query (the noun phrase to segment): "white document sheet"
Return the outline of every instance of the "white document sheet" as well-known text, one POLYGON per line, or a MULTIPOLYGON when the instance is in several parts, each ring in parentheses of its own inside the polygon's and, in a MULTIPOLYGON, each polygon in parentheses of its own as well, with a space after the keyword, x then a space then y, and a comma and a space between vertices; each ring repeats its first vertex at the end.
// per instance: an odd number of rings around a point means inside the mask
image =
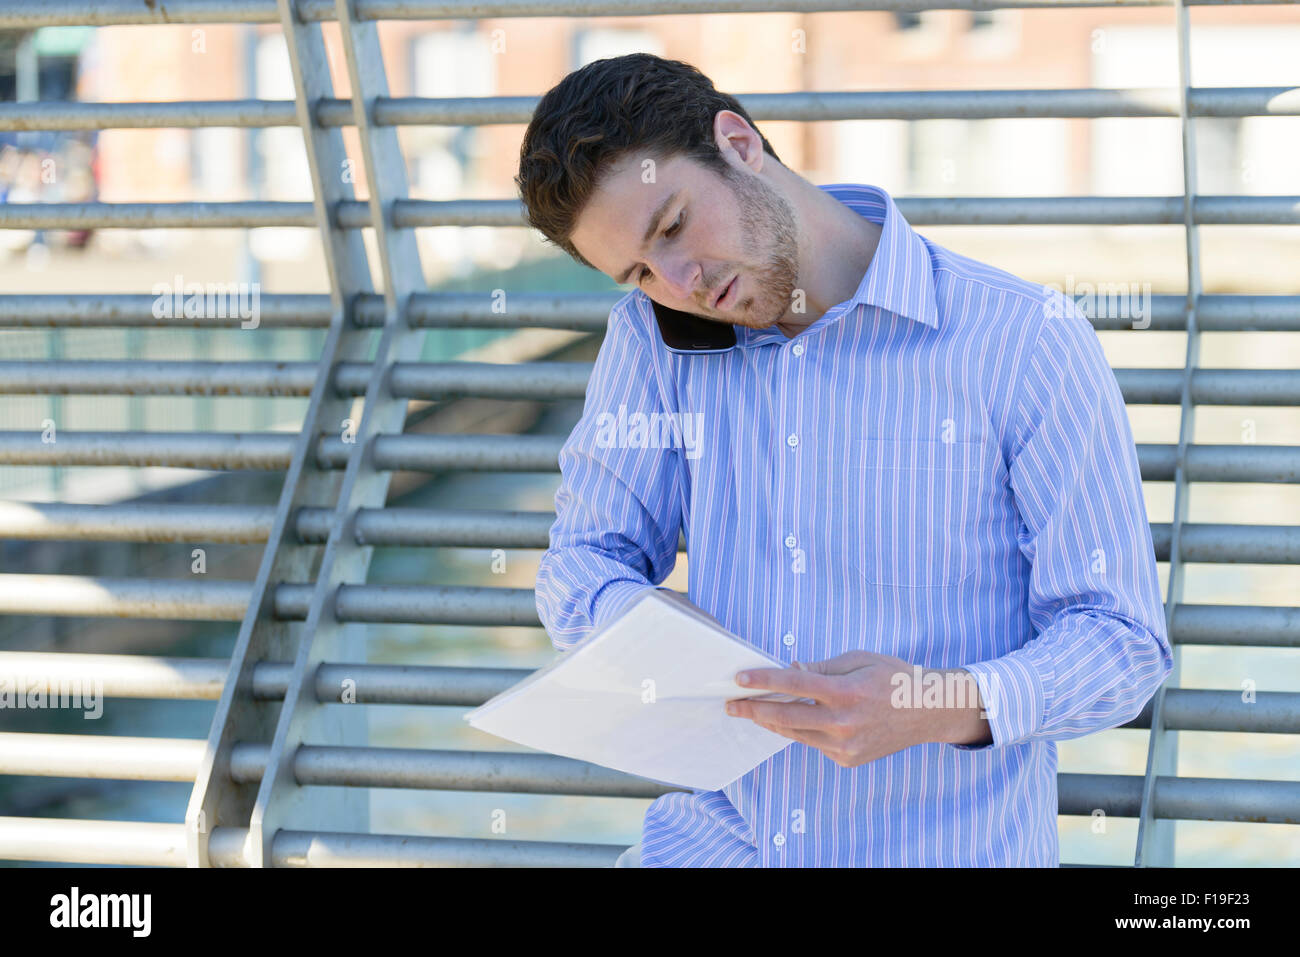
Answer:
POLYGON ((529 747, 598 764, 663 783, 705 790, 720 790, 793 742, 746 719, 725 714, 724 702, 738 697, 786 701, 799 700, 789 695, 745 688, 733 682, 736 672, 749 668, 783 668, 787 665, 726 630, 716 620, 675 592, 651 589, 616 620, 607 623, 553 662, 464 716, 473 727, 529 747))

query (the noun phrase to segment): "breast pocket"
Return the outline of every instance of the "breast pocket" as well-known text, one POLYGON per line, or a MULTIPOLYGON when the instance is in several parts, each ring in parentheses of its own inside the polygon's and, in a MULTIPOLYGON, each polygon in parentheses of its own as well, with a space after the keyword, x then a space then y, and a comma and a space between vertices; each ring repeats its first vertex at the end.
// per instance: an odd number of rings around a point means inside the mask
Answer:
POLYGON ((859 571, 872 584, 917 587, 956 585, 974 573, 977 552, 972 539, 977 532, 988 483, 983 466, 984 447, 982 442, 859 438, 854 461, 859 494, 854 555, 859 571))

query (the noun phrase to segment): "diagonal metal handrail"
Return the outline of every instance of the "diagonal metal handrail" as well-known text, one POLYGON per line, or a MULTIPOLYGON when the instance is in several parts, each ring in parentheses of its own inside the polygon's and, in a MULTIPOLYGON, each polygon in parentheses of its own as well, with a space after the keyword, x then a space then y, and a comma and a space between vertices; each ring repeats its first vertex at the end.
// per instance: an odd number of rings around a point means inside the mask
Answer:
MULTIPOLYGON (((210 866, 209 843, 213 828, 224 825, 248 828, 257 801, 258 782, 234 780, 230 760, 236 746, 272 742, 283 705, 257 700, 253 694, 253 672, 259 661, 296 659, 304 627, 276 616, 275 594, 286 583, 312 580, 323 557, 321 545, 296 542, 291 517, 302 507, 334 508, 346 473, 321 464, 315 454, 322 431, 349 433, 354 397, 337 394, 330 379, 339 361, 365 362, 368 358, 371 333, 353 322, 355 298, 373 289, 362 235, 336 227, 336 205, 354 198, 350 179, 342 175, 347 158, 340 129, 323 130, 312 118, 316 101, 332 94, 318 26, 313 26, 317 41, 309 87, 297 67, 298 47, 288 45, 296 73, 295 108, 306 142, 313 187, 313 212, 320 233, 330 287, 331 321, 319 361, 316 380, 277 507, 276 516, 232 656, 230 673, 215 713, 204 756, 186 814, 186 859, 188 866, 210 866)), ((341 792, 322 795, 318 809, 349 826, 368 830, 368 802, 364 794, 341 792)), ((355 721, 335 728, 335 741, 365 744, 365 725, 355 721)), ((357 648, 339 648, 340 653, 355 661, 357 648)), ((285 18, 294 16, 285 3, 285 18)), ((254 849, 245 846, 246 859, 254 849)))
MULTIPOLYGON (((347 64, 351 97, 364 161, 371 221, 374 225, 383 283, 385 322, 370 372, 361 420, 349 458, 285 699, 249 826, 249 856, 253 866, 274 867, 273 845, 277 831, 312 826, 337 827, 338 815, 318 791, 307 792, 295 777, 295 760, 303 743, 323 735, 332 745, 344 724, 364 733, 364 708, 336 708, 316 695, 315 675, 320 663, 348 654, 348 660, 365 662, 364 652, 349 651, 350 644, 364 644, 361 629, 351 626, 356 639, 347 638, 347 626, 335 612, 336 591, 344 583, 365 583, 374 546, 358 541, 354 526, 359 510, 384 506, 392 473, 376 467, 373 452, 377 437, 402 433, 409 403, 393 391, 390 375, 398 357, 419 353, 426 333, 410 323, 408 305, 412 295, 424 290, 423 272, 414 232, 394 225, 393 209, 407 193, 406 169, 395 128, 375 126, 372 115, 375 98, 388 95, 388 87, 375 23, 355 21, 350 0, 338 0, 337 13, 347 64)), ((299 87, 325 90, 327 64, 320 26, 302 22, 291 0, 281 0, 282 25, 292 50, 295 79, 299 87)), ((359 798, 343 789, 330 789, 334 801, 359 798)))
MULTIPOLYGON (((1185 312, 1186 337, 1185 360, 1181 381, 1179 434, 1174 473, 1174 498, 1165 606, 1167 633, 1172 635, 1173 614, 1184 593, 1185 566, 1182 556, 1182 539, 1189 508, 1188 452, 1194 437, 1196 407, 1193 395, 1193 378, 1199 362, 1200 340, 1196 313, 1201 289, 1199 230, 1193 214, 1197 189, 1195 122, 1189 111, 1190 69, 1190 20, 1185 0, 1175 0, 1180 92, 1180 118, 1185 201, 1184 206, 1187 282, 1185 312)), ((1156 816, 1157 787, 1165 780, 1177 777, 1177 732, 1167 727, 1166 702, 1168 691, 1180 685, 1181 647, 1171 642, 1172 670, 1153 697, 1147 757, 1135 850, 1135 866, 1174 867, 1176 820, 1156 816)))

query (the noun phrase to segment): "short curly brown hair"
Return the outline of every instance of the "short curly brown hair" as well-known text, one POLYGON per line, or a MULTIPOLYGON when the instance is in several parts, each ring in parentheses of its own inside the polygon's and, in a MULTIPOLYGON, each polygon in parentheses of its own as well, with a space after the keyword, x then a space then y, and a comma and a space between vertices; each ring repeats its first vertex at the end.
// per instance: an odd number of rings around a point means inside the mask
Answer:
POLYGON ((764 151, 779 162, 779 157, 736 98, 716 91, 711 80, 692 65, 642 52, 597 60, 567 75, 541 98, 522 140, 519 173, 515 179, 529 224, 580 263, 594 269, 569 240, 578 217, 606 169, 633 151, 663 160, 682 155, 724 176, 730 170, 715 141, 712 124, 718 111, 731 110, 745 119, 759 134, 764 151))

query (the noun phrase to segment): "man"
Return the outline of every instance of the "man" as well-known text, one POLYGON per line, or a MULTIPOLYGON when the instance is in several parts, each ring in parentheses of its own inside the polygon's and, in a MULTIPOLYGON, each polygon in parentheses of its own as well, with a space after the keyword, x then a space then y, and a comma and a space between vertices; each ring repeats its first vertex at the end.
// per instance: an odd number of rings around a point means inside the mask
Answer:
POLYGON ((688 64, 636 54, 593 63, 569 75, 543 98, 524 137, 518 183, 531 223, 577 260, 637 289, 616 303, 590 381, 583 415, 562 449, 557 515, 536 581, 537 610, 555 646, 563 651, 663 581, 675 565, 679 529, 688 533, 689 598, 731 630, 791 666, 755 671, 747 687, 784 692, 816 703, 735 701, 734 720, 753 720, 793 743, 721 791, 669 792, 647 808, 639 850, 641 866, 1058 866, 1056 742, 1123 724, 1135 717, 1172 668, 1137 458, 1121 395, 1091 325, 1063 295, 950 251, 914 233, 883 189, 851 184, 817 187, 785 167, 738 103, 688 64), (654 305, 709 319, 736 341, 694 353, 679 342, 654 305), (611 436, 610 421, 698 421, 693 448, 611 436))

